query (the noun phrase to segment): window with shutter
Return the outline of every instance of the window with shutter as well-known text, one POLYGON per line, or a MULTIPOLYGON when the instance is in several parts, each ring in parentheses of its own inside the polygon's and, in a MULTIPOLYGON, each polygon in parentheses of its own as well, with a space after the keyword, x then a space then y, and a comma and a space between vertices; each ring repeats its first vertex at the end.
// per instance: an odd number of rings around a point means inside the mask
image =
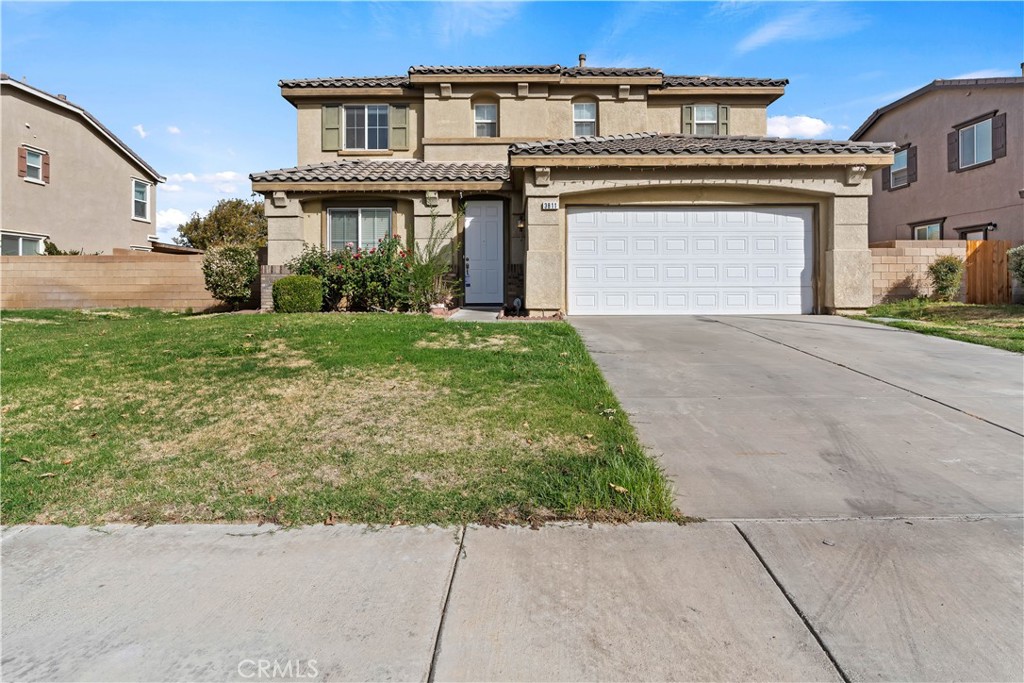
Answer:
POLYGON ((36 183, 44 184, 48 182, 49 170, 49 165, 48 154, 40 150, 22 146, 19 150, 19 176, 36 183))
POLYGON ((1005 155, 1005 113, 997 116, 993 113, 984 117, 955 127, 954 133, 950 135, 948 146, 950 157, 950 170, 964 170, 990 163, 1005 155), (952 159, 955 144, 957 165, 954 167, 952 159))
POLYGON ((694 105, 693 109, 694 113, 694 134, 702 137, 719 135, 719 122, 718 117, 719 109, 717 105, 694 105))
POLYGON ((389 106, 380 104, 358 105, 344 105, 343 110, 344 132, 343 141, 345 150, 389 150, 389 106))
POLYGON ((342 149, 341 140, 341 105, 324 105, 322 108, 322 151, 335 151, 342 149))
POLYGON ((409 111, 408 105, 403 104, 401 105, 392 105, 390 111, 390 120, 391 134, 390 149, 398 151, 405 151, 410 148, 409 133, 408 129, 409 111))
POLYGON ((895 152, 894 157, 894 161, 890 168, 890 189, 896 189, 908 185, 908 149, 902 149, 895 152))

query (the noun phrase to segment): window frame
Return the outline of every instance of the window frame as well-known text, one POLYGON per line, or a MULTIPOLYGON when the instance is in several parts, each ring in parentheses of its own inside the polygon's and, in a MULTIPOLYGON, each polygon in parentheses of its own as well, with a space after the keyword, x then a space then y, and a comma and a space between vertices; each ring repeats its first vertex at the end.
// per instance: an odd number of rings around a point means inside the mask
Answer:
POLYGON ((335 251, 332 233, 332 214, 336 212, 353 212, 357 215, 356 230, 356 240, 352 243, 357 251, 372 248, 376 245, 363 247, 363 211, 386 211, 388 219, 387 231, 385 238, 392 237, 394 233, 394 211, 391 207, 383 206, 366 206, 362 207, 350 206, 327 207, 326 246, 328 251, 335 251))
POLYGON ((495 138, 500 137, 498 117, 499 119, 499 103, 491 101, 473 102, 474 124, 474 137, 479 138, 495 138), (483 119, 479 118, 479 109, 483 107, 493 107, 494 114, 493 119, 483 119), (493 125, 493 135, 480 135, 479 128, 480 125, 493 125))
MULTIPOLYGON (((17 256, 36 255, 40 255, 44 253, 44 247, 47 236, 43 235, 30 234, 10 232, 1 232, 0 238, 14 238, 18 239, 18 252, 17 256), (26 241, 29 242, 36 242, 38 245, 35 252, 28 254, 24 253, 24 245, 26 241)), ((15 256, 14 254, 7 254, 4 256, 15 256)))
POLYGON ((153 184, 141 178, 131 177, 131 216, 132 220, 140 222, 151 223, 152 212, 151 208, 152 200, 152 190, 153 184), (141 200, 136 199, 135 193, 137 184, 146 187, 145 210, 145 217, 140 217, 136 215, 136 202, 141 200))
POLYGON ((596 99, 586 99, 572 102, 572 113, 573 133, 572 137, 595 137, 599 135, 599 105, 596 99), (587 105, 593 106, 593 118, 582 118, 578 117, 576 107, 587 105), (577 124, 593 124, 594 132, 589 134, 581 134, 577 133, 577 124))
POLYGON ((46 185, 47 183, 44 177, 44 170, 45 158, 48 154, 46 151, 26 145, 21 145, 25 150, 26 173, 24 180, 35 184, 46 185), (38 165, 32 165, 29 161, 29 155, 37 155, 39 159, 38 165), (38 173, 38 177, 32 177, 30 174, 31 169, 37 169, 38 173))
POLYGON ((910 147, 908 146, 894 151, 894 161, 890 168, 890 190, 897 189, 909 186, 910 182, 909 177, 909 153, 910 147), (897 161, 900 157, 901 154, 903 159, 903 167, 897 170, 897 161), (902 182, 896 182, 898 172, 902 171, 904 173, 902 182))
POLYGON ((693 133, 694 137, 713 137, 719 135, 719 104, 693 104, 693 133), (707 120, 700 120, 698 116, 698 112, 701 108, 710 109, 713 113, 713 119, 709 121, 707 120), (709 125, 713 126, 713 130, 710 134, 706 133, 701 133, 698 127, 701 125, 709 125))
POLYGON ((944 239, 944 226, 945 218, 941 218, 915 223, 910 225, 912 238, 915 241, 939 241, 944 239), (918 230, 933 228, 937 228, 937 237, 933 238, 926 237, 922 238, 918 237, 918 230))
MULTIPOLYGON (((342 104, 340 125, 341 129, 341 151, 357 151, 378 152, 389 151, 391 147, 391 119, 390 104, 370 101, 370 103, 342 104), (368 147, 370 125, 369 124, 369 111, 370 107, 379 107, 384 109, 385 123, 383 127, 386 137, 386 143, 384 147, 368 147), (349 147, 348 142, 348 112, 350 110, 362 109, 363 113, 362 138, 362 147, 349 147)), ((375 130, 382 127, 374 126, 375 130)))
POLYGON ((995 162, 993 129, 995 114, 993 113, 957 126, 957 143, 958 157, 957 162, 958 166, 957 170, 962 171, 971 169, 995 162), (988 123, 988 159, 977 161, 978 145, 978 138, 977 127, 988 123), (964 133, 972 130, 974 136, 973 149, 974 161, 969 164, 964 164, 963 146, 964 142, 964 133))

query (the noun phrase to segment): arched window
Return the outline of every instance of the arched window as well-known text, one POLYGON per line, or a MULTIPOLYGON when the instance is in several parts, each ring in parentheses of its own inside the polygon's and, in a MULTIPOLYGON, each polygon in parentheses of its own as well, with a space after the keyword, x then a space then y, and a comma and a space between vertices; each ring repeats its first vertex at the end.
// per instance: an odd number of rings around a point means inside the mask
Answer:
POLYGON ((588 136, 594 136, 598 135, 598 106, 597 101, 591 98, 576 99, 572 104, 573 112, 573 137, 588 136))
POLYGON ((482 98, 474 99, 473 104, 475 131, 475 137, 482 138, 499 137, 498 120, 498 104, 497 99, 489 98, 482 98))

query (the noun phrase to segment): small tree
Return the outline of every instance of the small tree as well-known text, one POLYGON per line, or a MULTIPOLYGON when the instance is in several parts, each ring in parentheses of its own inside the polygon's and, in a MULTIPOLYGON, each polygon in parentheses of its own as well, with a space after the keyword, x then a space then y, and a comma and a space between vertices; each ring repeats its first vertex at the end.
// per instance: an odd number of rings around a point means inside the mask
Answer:
POLYGON ((935 299, 939 301, 951 301, 956 298, 960 290, 964 269, 964 261, 959 257, 952 255, 938 257, 928 268, 935 299))
POLYGON ((1008 261, 1008 267, 1012 277, 1016 279, 1018 283, 1024 286, 1024 244, 1016 247, 1012 248, 1007 251, 1008 261))
POLYGON ((215 298, 229 304, 234 311, 250 299, 252 292, 251 288, 259 273, 258 259, 253 248, 244 246, 230 245, 208 249, 204 255, 202 267, 206 288, 215 298))
POLYGON ((204 217, 194 212, 187 222, 179 226, 180 237, 175 237, 175 242, 180 245, 204 250, 213 247, 227 244, 250 245, 254 247, 263 247, 267 240, 267 223, 263 201, 256 198, 250 201, 239 199, 227 199, 219 201, 204 217))
POLYGON ((453 245, 451 239, 462 213, 461 207, 452 218, 439 228, 437 224, 438 215, 435 209, 430 214, 430 232, 426 239, 415 243, 409 276, 410 284, 410 307, 414 310, 427 312, 433 304, 447 304, 451 299, 458 282, 449 277, 452 270, 451 253, 453 245))

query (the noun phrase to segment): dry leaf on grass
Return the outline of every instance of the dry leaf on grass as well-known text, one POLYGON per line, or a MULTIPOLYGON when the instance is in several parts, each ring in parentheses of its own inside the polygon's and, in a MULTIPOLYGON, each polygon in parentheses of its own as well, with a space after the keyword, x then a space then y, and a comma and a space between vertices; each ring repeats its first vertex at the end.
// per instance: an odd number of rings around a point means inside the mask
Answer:
POLYGON ((613 483, 609 483, 610 487, 616 492, 621 494, 625 494, 629 493, 628 489, 619 485, 613 483))

